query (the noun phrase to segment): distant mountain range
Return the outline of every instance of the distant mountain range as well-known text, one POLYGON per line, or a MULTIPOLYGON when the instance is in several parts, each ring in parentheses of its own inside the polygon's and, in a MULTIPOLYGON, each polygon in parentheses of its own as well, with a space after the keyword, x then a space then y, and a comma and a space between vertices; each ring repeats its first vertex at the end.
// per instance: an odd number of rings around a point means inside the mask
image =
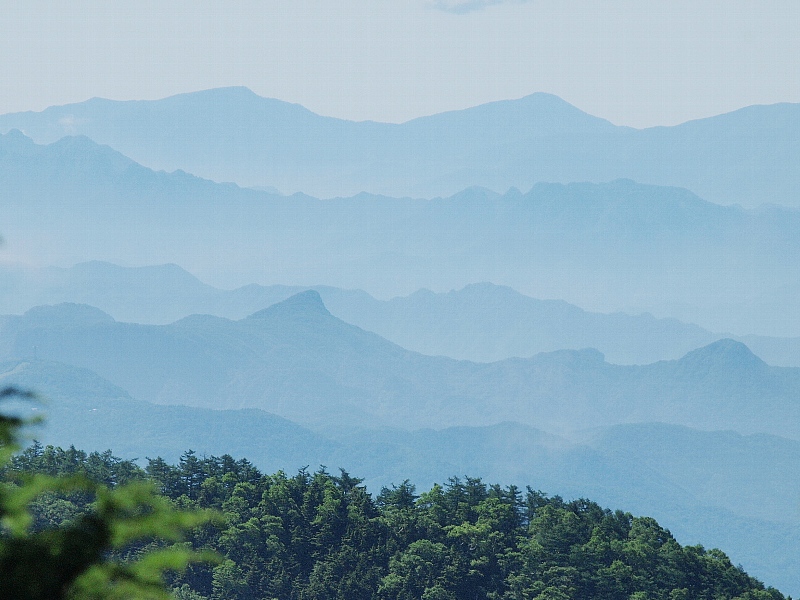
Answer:
POLYGON ((261 467, 267 469, 296 468, 306 464, 319 465, 340 445, 286 420, 266 412, 252 409, 220 411, 172 405, 162 406, 132 398, 127 392, 90 371, 69 365, 33 359, 0 363, 0 388, 11 384, 37 392, 42 401, 17 406, 16 410, 26 415, 46 415, 45 426, 32 428, 30 434, 42 442, 67 447, 71 445, 91 450, 113 449, 116 455, 128 458, 161 456, 174 461, 186 450, 193 449, 206 453, 229 454, 258 460, 261 467))
MULTIPOLYGON (((308 289, 316 290, 332 314, 347 322, 373 332, 405 348, 419 353, 482 362, 488 362, 563 349, 597 348, 611 364, 643 364, 679 358, 691 350, 732 335, 710 331, 672 319, 657 319, 648 314, 637 315, 592 313, 562 301, 533 299, 506 287, 483 283, 440 294, 423 289, 406 296, 381 301, 362 291, 323 286, 250 285, 232 290, 223 290, 204 283, 175 264, 132 268, 94 261, 67 268, 48 267, 38 269, 0 265, 0 314, 22 313, 35 306, 65 303, 87 304, 99 308, 119 321, 147 324, 168 324, 194 314, 206 314, 237 320, 308 289)), ((800 367, 800 338, 774 338, 750 335, 737 338, 770 365, 800 367)))
MULTIPOLYGON (((324 465, 334 471, 341 466, 364 477, 372 492, 410 478, 423 490, 452 476, 469 476, 525 486, 570 498, 591 496, 612 507, 655 516, 683 542, 720 547, 754 574, 792 594, 800 588, 796 574, 800 571, 800 516, 796 504, 800 474, 800 442, 766 435, 744 436, 731 432, 706 432, 655 423, 622 425, 582 432, 574 439, 558 437, 530 427, 508 422, 489 426, 406 431, 390 428, 332 431, 325 436, 258 409, 214 410, 182 406, 157 405, 132 398, 127 392, 85 369, 41 360, 0 362, 0 386, 11 384, 35 389, 45 398, 43 403, 17 407, 24 414, 47 413, 46 425, 31 432, 40 442, 92 450, 110 449, 124 458, 161 456, 175 462, 183 451, 192 449, 202 454, 231 454, 237 458, 246 457, 266 471, 324 465)), ((92 311, 85 310, 83 321, 92 321, 92 311)))
POLYGON ((800 439, 800 369, 770 367, 737 341, 721 340, 678 359, 641 366, 612 365, 596 350, 560 351, 488 364, 419 355, 330 315, 316 291, 306 291, 239 321, 196 315, 162 327, 116 322, 100 310, 78 304, 36 308, 21 317, 7 317, 0 332, 0 359, 49 359, 89 369, 140 399, 162 404, 181 404, 211 408, 260 408, 309 427, 343 430, 361 427, 391 426, 404 428, 472 426, 514 421, 556 433, 593 426, 655 421, 706 429, 733 429, 742 433, 767 433, 800 439))
POLYGON ((410 478, 422 486, 460 474, 537 487, 657 517, 685 542, 720 546, 755 574, 793 594, 800 593, 800 487, 800 153, 800 104, 754 107, 673 127, 638 130, 613 126, 545 93, 396 124, 342 122, 235 87, 148 102, 93 101, 0 118, 0 204, 0 312, 23 314, 0 316, 0 387, 14 383, 42 392, 50 404, 16 406, 27 414, 45 408, 52 417, 42 441, 175 460, 184 449, 247 456, 268 470, 325 464, 365 475, 372 488, 410 478))
POLYGON ((765 203, 797 205, 800 194, 800 147, 800 105, 751 106, 731 113, 674 126, 635 130, 586 114, 557 97, 543 93, 416 119, 399 125, 371 122, 352 122, 317 115, 300 106, 258 96, 246 88, 226 88, 179 95, 156 101, 111 101, 97 98, 75 104, 0 116, 0 133, 17 128, 41 143, 51 143, 67 135, 85 135, 159 171, 180 169, 218 181, 232 181, 244 186, 273 186, 285 192, 302 192, 321 197, 350 196, 363 191, 375 194, 424 197, 448 196, 473 185, 504 192, 512 186, 525 190, 540 182, 608 181, 624 177, 651 184, 686 187, 707 200, 723 204, 737 203, 750 207, 765 203))
POLYGON ((378 297, 405 295, 422 288, 443 291, 482 281, 509 286, 533 297, 562 299, 597 312, 647 312, 697 323, 710 330, 781 337, 800 336, 800 242, 800 211, 775 207, 747 210, 710 204, 682 189, 647 186, 624 180, 605 184, 538 185, 525 195, 514 190, 502 196, 474 188, 445 199, 425 200, 395 199, 365 195, 326 201, 299 195, 286 197, 211 182, 182 173, 157 173, 85 138, 66 138, 50 146, 37 145, 17 132, 0 137, 0 227, 6 239, 5 259, 47 265, 99 259, 121 264, 178 263, 205 279, 224 285, 258 282, 305 286, 317 284, 364 289, 378 297))

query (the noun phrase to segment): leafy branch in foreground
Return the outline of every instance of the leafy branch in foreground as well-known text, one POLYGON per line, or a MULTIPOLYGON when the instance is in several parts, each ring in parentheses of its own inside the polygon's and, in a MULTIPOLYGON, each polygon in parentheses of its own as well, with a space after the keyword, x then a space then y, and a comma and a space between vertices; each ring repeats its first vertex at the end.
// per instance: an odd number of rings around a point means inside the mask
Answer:
MULTIPOLYGON (((177 510, 169 499, 157 494, 150 482, 134 482, 112 488, 93 481, 81 474, 64 477, 36 474, 0 484, 0 598, 31 600, 134 598, 165 599, 171 598, 162 582, 166 571, 183 571, 191 562, 216 561, 216 554, 194 551, 181 544, 166 545, 126 561, 112 558, 113 554, 140 542, 157 539, 163 542, 178 542, 190 530, 215 519, 213 512, 199 510, 187 511, 177 510), (38 498, 48 494, 85 495, 89 510, 57 527, 35 528, 29 507, 38 498)), ((0 468, 5 467, 15 452, 19 450, 19 431, 29 420, 0 413, 0 468)), ((13 388, 0 389, 0 399, 35 397, 29 392, 13 388)))

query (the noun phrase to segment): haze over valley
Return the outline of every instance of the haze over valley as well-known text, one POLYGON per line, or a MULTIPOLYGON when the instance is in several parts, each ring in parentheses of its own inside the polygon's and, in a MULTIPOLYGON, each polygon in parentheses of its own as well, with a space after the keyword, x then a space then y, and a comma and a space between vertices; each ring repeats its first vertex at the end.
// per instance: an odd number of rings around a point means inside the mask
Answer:
POLYGON ((551 94, 536 94, 393 124, 335 119, 237 87, 190 93, 153 101, 90 100, 35 112, 0 114, 0 385, 38 390, 44 403, 13 405, 19 415, 47 413, 47 423, 29 432, 43 443, 176 461, 190 448, 201 455, 245 456, 261 469, 293 471, 308 465, 346 466, 375 491, 413 479, 422 490, 453 476, 481 477, 654 516, 683 543, 721 547, 750 573, 785 592, 800 593, 800 289, 800 155, 800 104, 755 106, 675 126, 632 129, 590 115, 551 94))
POLYGON ((440 293, 482 281, 505 285, 537 299, 561 299, 593 312, 650 312, 658 317, 672 317, 716 331, 740 335, 800 337, 797 270, 800 212, 774 204, 748 209, 711 203, 684 189, 639 184, 625 179, 605 183, 537 184, 527 193, 513 189, 502 195, 474 187, 447 198, 421 199, 377 197, 365 194, 325 201, 299 194, 287 197, 208 181, 180 172, 154 172, 84 137, 68 137, 48 146, 37 145, 17 131, 0 138, 3 159, 0 181, 7 193, 0 215, 14 234, 7 238, 6 262, 59 267, 96 259, 132 266, 176 263, 207 282, 229 288, 250 284, 323 285, 364 290, 382 300, 426 288, 440 293))
POLYGON ((362 192, 399 197, 450 196, 475 185, 503 193, 511 186, 526 191, 536 183, 605 182, 626 177, 642 183, 686 188, 710 202, 756 207, 768 203, 797 207, 800 179, 794 167, 800 160, 796 141, 800 133, 800 108, 792 103, 747 107, 734 112, 672 126, 637 129, 622 127, 588 114, 553 95, 543 93, 410 120, 401 124, 356 122, 320 116, 298 105, 261 97, 242 87, 183 94, 156 101, 111 101, 98 98, 75 104, 0 116, 0 133, 18 129, 40 144, 54 143, 65 136, 84 135, 156 170, 182 170, 216 181, 232 181, 244 187, 269 186, 290 194, 299 192, 318 197, 352 196, 362 192))
POLYGON ((450 0, 173 2, 80 0, 68 3, 5 3, 0 21, 0 553, 0 599, 147 598, 186 600, 787 600, 800 597, 800 268, 800 2, 769 2, 450 0))

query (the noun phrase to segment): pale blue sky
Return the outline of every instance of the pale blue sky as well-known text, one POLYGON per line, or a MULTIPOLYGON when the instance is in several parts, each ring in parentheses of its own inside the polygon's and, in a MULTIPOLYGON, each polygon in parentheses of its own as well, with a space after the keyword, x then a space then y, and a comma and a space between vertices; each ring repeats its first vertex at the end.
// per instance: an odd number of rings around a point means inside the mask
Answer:
POLYGON ((158 98, 181 92, 231 85, 246 85, 261 95, 300 103, 318 113, 357 120, 403 121, 413 117, 542 91, 554 93, 590 113, 636 127, 672 123, 732 110, 749 104, 800 101, 800 2, 776 0, 745 1, 625 0, 335 0, 140 1, 77 0, 67 1, 0 1, 0 113, 33 109, 100 96, 118 99, 158 98))

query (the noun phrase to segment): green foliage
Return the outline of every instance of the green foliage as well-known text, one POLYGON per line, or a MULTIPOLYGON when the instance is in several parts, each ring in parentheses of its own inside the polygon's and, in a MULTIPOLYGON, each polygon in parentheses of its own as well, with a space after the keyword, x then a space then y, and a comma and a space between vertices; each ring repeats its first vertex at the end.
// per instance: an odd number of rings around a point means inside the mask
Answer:
MULTIPOLYGON (((607 510, 588 500, 565 501, 528 488, 488 486, 478 478, 453 479, 419 495, 408 480, 371 497, 358 479, 342 471, 336 476, 324 470, 263 475, 247 461, 185 452, 176 466, 155 457, 142 469, 109 453, 89 453, 35 445, 9 460, 4 472, 5 545, 20 539, 68 556, 81 566, 96 561, 72 580, 72 597, 166 597, 162 585, 164 570, 175 600, 339 599, 344 600, 575 600, 782 600, 784 596, 747 575, 720 551, 681 545, 653 519, 607 510), (203 513, 174 511, 174 507, 216 509, 225 517, 215 523, 203 523, 203 513), (188 561, 211 549, 225 557, 218 565, 188 561), (186 542, 166 542, 189 530, 186 542), (102 545, 107 554, 95 553, 102 545)), ((63 573, 70 561, 52 558, 52 573, 63 573)), ((19 598, 56 597, 28 595, 19 598)))
MULTIPOLYGON (((109 453, 87 455, 72 448, 67 451, 50 447, 43 449, 37 444, 13 458, 19 444, 19 428, 26 423, 20 418, 0 414, 0 466, 4 478, 0 486, 0 598, 31 600, 136 598, 163 599, 171 598, 164 586, 164 573, 184 571, 191 562, 213 559, 213 554, 175 544, 187 531, 208 522, 212 515, 206 511, 178 511, 169 499, 156 493, 152 484, 142 480, 143 473, 131 462, 118 460, 109 453), (136 544, 159 539, 162 547, 136 553, 136 544)), ((15 389, 0 390, 0 398, 32 395, 15 389)))
POLYGON ((568 502, 528 488, 525 492, 513 487, 489 486, 475 478, 453 479, 420 495, 409 481, 381 491, 374 500, 355 478, 344 472, 334 476, 323 469, 313 473, 261 475, 248 463, 225 456, 183 460, 175 467, 153 458, 146 469, 174 499, 188 498, 192 473, 200 473, 196 496, 200 505, 220 507, 226 518, 225 526, 192 540, 218 549, 228 559, 215 569, 193 568, 175 579, 176 595, 194 592, 205 598, 367 599, 396 600, 429 599, 458 600, 477 599, 531 600, 592 598, 599 600, 677 600, 687 598, 706 600, 783 599, 781 594, 743 573, 721 551, 682 546, 652 519, 607 510, 588 500, 568 502))

